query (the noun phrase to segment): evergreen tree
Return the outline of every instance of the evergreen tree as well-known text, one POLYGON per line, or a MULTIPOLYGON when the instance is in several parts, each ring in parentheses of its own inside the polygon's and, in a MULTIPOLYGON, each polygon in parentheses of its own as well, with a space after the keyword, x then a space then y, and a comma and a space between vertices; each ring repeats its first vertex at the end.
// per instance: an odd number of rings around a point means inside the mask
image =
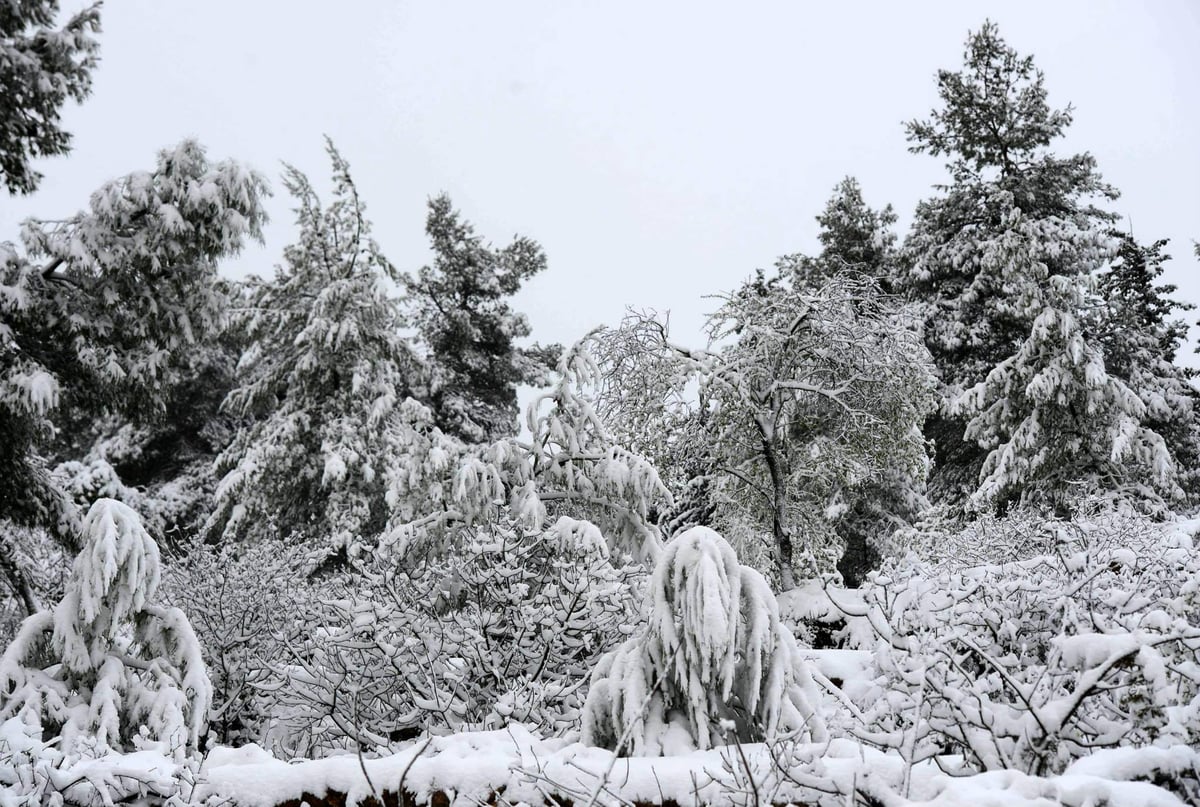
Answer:
POLYGON ((1177 467, 1178 481, 1190 497, 1200 493, 1200 411, 1197 405, 1198 394, 1191 382, 1197 371, 1175 364, 1176 355, 1187 336, 1188 326, 1185 320, 1173 316, 1176 312, 1191 310, 1194 306, 1171 299, 1178 287, 1160 282, 1164 263, 1171 258, 1163 252, 1168 242, 1164 239, 1142 246, 1129 234, 1113 233, 1119 244, 1115 259, 1098 278, 1098 293, 1102 303, 1097 329, 1108 372, 1120 378, 1136 391, 1146 406, 1146 424, 1164 439, 1177 467))
POLYGON ((484 242, 469 223, 462 221, 447 195, 430 200, 426 227, 435 255, 434 262, 404 279, 414 319, 428 352, 433 375, 430 402, 441 430, 466 440, 480 442, 510 435, 516 431, 518 385, 543 383, 561 348, 557 346, 521 348, 516 341, 531 335, 527 318, 511 309, 508 301, 524 282, 546 268, 546 258, 539 244, 521 236, 499 251, 484 242))
POLYGON ((385 521, 384 490, 388 463, 399 454, 393 414, 412 387, 419 364, 400 332, 404 323, 397 300, 384 289, 385 278, 399 283, 400 277, 370 237, 370 226, 345 160, 327 140, 327 150, 333 166, 334 201, 325 208, 306 176, 293 166, 286 169, 283 182, 297 202, 298 242, 286 248, 274 281, 250 280, 247 305, 236 315, 248 343, 238 365, 237 386, 224 401, 227 412, 249 420, 218 459, 224 475, 215 493, 215 510, 206 524, 210 535, 234 538, 278 537, 307 544, 320 556, 352 548, 358 540, 375 536, 385 521))
POLYGON ((951 401, 951 412, 969 415, 965 436, 989 451, 972 503, 983 508, 1019 501, 1068 512, 1076 501, 1099 493, 1152 501, 1173 498, 1179 493, 1174 462, 1161 436, 1148 427, 1148 406, 1127 382, 1107 371, 1099 338, 1089 323, 1096 306, 1084 268, 1098 267, 1107 256, 1107 244, 1098 230, 1075 230, 1071 239, 1061 237, 1069 230, 1056 221, 1050 231, 1043 222, 1022 220, 1020 210, 1013 210, 1008 237, 996 247, 999 262, 1026 270, 1033 294, 1029 307, 1037 312, 1029 334, 1013 355, 999 363, 984 380, 951 401), (1079 262, 1081 276, 1037 277, 1050 256, 1079 262))
POLYGON ((61 108, 69 96, 79 103, 91 93, 91 74, 98 61, 99 44, 95 37, 100 27, 100 2, 95 3, 78 12, 59 27, 55 24, 59 13, 59 0, 14 0, 0 6, 0 97, 5 101, 0 107, 0 178, 10 193, 32 193, 43 176, 30 165, 34 158, 62 155, 69 151, 71 136, 59 127, 61 108))
POLYGON ((241 352, 232 328, 210 337, 186 353, 175 381, 163 389, 164 405, 162 411, 138 416, 111 415, 97 419, 85 412, 74 412, 69 427, 59 429, 59 439, 53 442, 55 457, 61 460, 52 473, 81 507, 102 496, 116 499, 138 510, 149 533, 171 548, 193 537, 208 517, 216 482, 212 469, 217 456, 229 445, 239 421, 220 406, 234 385, 236 364, 241 352))
POLYGON ((113 412, 134 417, 163 411, 165 396, 188 364, 184 356, 222 326, 226 299, 216 279, 216 261, 238 250, 247 236, 258 237, 264 214, 259 202, 266 185, 260 176, 233 162, 210 163, 199 144, 190 141, 160 153, 153 172, 138 172, 109 183, 92 195, 90 210, 53 222, 27 221, 23 233, 24 251, 9 243, 0 243, 0 434, 0 518, 58 528, 60 537, 74 544, 74 510, 47 473, 45 459, 57 416, 70 425, 113 412))
POLYGON ((821 228, 817 236, 823 248, 816 258, 798 254, 782 257, 778 263, 781 272, 792 275, 793 281, 800 288, 818 288, 835 274, 847 271, 879 280, 884 291, 889 291, 891 276, 894 272, 896 235, 893 229, 897 218, 890 204, 877 211, 867 206, 857 179, 847 176, 836 187, 824 210, 816 219, 821 228))
POLYGON ((47 739, 56 738, 67 755, 95 753, 110 750, 132 750, 147 739, 161 743, 161 750, 179 759, 198 752, 212 698, 212 688, 202 658, 201 648, 187 616, 180 609, 154 603, 160 580, 160 550, 142 526, 136 513, 119 502, 100 498, 91 507, 82 527, 83 541, 61 601, 53 608, 30 615, 0 659, 0 721, 15 717, 39 728, 47 739))
POLYGON ((1095 275, 1114 255, 1108 232, 1113 216, 1095 207, 1095 200, 1115 198, 1116 192, 1102 181, 1089 153, 1060 159, 1048 150, 1071 122, 1071 111, 1050 109, 1041 71, 1005 43, 993 23, 968 37, 963 71, 939 71, 938 88, 943 104, 925 120, 907 124, 913 152, 948 157, 952 183, 941 188, 943 194, 919 204, 913 229, 905 244, 900 287, 926 306, 926 341, 942 376, 946 405, 926 429, 938 448, 932 485, 943 498, 960 502, 968 495, 976 507, 999 506, 1014 500, 1038 499, 1060 507, 1075 496, 1094 491, 1138 488, 1137 495, 1170 497, 1175 494, 1174 465, 1159 436, 1145 425, 1146 406, 1130 386, 1106 370, 1095 327, 1095 275))
MULTIPOLYGON (((1102 182, 1089 153, 1060 158, 1047 150, 1071 122, 1071 109, 1053 110, 1047 105, 1043 74, 1035 68, 1031 57, 1021 57, 1001 39, 995 25, 989 22, 968 38, 963 72, 938 71, 938 86, 943 108, 932 112, 929 119, 907 124, 912 152, 947 157, 952 184, 939 187, 943 194, 919 203, 912 230, 903 247, 902 289, 929 306, 926 339, 947 387, 967 387, 979 382, 996 364, 1013 354, 1028 334, 1033 317, 1031 280, 1018 266, 1001 278, 1006 266, 995 258, 994 244, 1006 232, 1007 215, 1016 208, 1026 220, 1064 220, 1085 231, 1114 218, 1089 203, 1094 197, 1115 198, 1117 192, 1102 182)), ((1080 266, 1053 259, 1046 266, 1046 276, 1079 274, 1080 266)))

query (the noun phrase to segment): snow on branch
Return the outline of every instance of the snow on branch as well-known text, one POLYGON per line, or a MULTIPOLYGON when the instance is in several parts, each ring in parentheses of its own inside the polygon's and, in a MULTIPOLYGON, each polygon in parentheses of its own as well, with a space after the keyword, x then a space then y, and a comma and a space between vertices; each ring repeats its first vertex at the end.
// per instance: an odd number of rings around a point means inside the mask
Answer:
POLYGON ((197 750, 206 722, 212 691, 202 660, 200 646, 185 615, 176 608, 161 608, 152 603, 159 583, 159 551, 133 510, 115 500, 97 499, 84 521, 84 540, 61 601, 51 610, 41 611, 27 618, 0 660, 0 720, 16 717, 61 740, 64 754, 80 753, 84 748, 117 749, 152 742, 177 759, 197 750))
POLYGON ((598 663, 584 711, 583 742, 642 757, 678 753, 686 749, 705 749, 735 741, 753 742, 788 731, 820 741, 826 735, 823 720, 816 712, 817 692, 790 630, 780 622, 777 602, 761 573, 739 564, 733 548, 713 530, 696 526, 668 542, 654 569, 646 602, 648 625, 598 663))

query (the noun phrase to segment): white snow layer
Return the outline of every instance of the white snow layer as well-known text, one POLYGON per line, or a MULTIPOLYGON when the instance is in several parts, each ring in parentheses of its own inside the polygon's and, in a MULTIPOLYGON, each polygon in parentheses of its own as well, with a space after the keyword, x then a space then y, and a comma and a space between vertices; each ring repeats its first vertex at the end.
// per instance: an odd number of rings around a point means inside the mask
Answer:
POLYGON ((362 760, 349 756, 289 764, 275 759, 257 746, 215 750, 207 758, 197 795, 229 798, 242 807, 271 807, 285 800, 336 791, 347 794, 347 804, 355 804, 376 792, 406 790, 423 804, 437 791, 445 792, 452 807, 476 807, 499 790, 507 803, 542 804, 551 791, 579 803, 614 805, 632 802, 727 805, 744 802, 751 793, 750 777, 762 798, 822 805, 843 805, 856 787, 888 804, 995 805, 999 807, 1062 804, 1077 807, 1100 804, 1112 807, 1180 807, 1185 802, 1169 792, 1146 782, 1122 781, 1162 770, 1185 770, 1200 763, 1200 753, 1183 748, 1105 751, 1077 764, 1060 777, 1039 778, 1008 771, 959 778, 943 775, 931 764, 913 770, 907 796, 899 792, 905 774, 900 759, 846 740, 771 748, 759 743, 720 748, 667 758, 615 758, 611 752, 561 740, 541 740, 517 725, 505 730, 459 734, 420 741, 390 757, 362 760), (789 760, 789 777, 780 775, 771 755, 789 760))
POLYGON ((607 751, 561 740, 542 740, 518 725, 499 731, 465 733, 422 740, 388 757, 362 760, 353 755, 288 763, 255 745, 212 749, 194 781, 179 763, 151 750, 66 761, 30 734, 31 728, 16 718, 0 725, 0 804, 24 803, 32 760, 38 778, 79 804, 125 799, 148 795, 169 796, 177 787, 185 803, 220 803, 227 800, 242 807, 274 807, 282 802, 335 792, 346 795, 346 805, 357 805, 370 796, 405 790, 420 804, 428 804, 434 792, 445 793, 450 807, 477 807, 499 792, 506 804, 549 804, 548 794, 608 807, 636 802, 731 807, 758 798, 765 803, 795 803, 833 807, 855 802, 853 792, 893 807, 912 805, 956 805, 1105 807, 1184 807, 1183 799, 1144 780, 1158 773, 1187 773, 1200 765, 1200 752, 1185 747, 1105 750, 1074 764, 1062 776, 1038 778, 1010 770, 963 777, 944 776, 932 763, 915 767, 904 792, 905 767, 900 759, 843 739, 819 744, 730 746, 665 758, 617 758, 607 751))

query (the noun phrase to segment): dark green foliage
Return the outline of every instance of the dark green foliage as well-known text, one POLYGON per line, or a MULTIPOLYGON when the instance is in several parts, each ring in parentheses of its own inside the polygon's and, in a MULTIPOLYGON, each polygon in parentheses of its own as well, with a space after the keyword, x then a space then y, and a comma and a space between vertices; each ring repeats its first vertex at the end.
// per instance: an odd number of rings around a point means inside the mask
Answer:
POLYGON ((1178 290, 1176 286, 1159 282, 1164 270, 1164 263, 1172 258, 1162 252, 1169 240, 1163 239, 1142 246, 1130 235, 1114 231, 1120 245, 1109 270, 1099 277, 1098 291, 1106 310, 1102 341, 1105 350, 1106 364, 1110 371, 1127 374, 1139 351, 1146 351, 1156 359, 1173 363, 1179 348, 1186 339, 1188 328, 1186 320, 1170 318, 1177 311, 1187 311, 1196 308, 1191 304, 1178 302, 1170 297, 1178 290))
MULTIPOLYGON (((1026 219, 1060 217, 1082 222, 1109 223, 1114 217, 1089 204, 1093 197, 1116 199, 1117 192, 1102 181, 1092 156, 1086 153, 1060 158, 1046 150, 1071 124, 1071 109, 1054 110, 1047 105, 1043 75, 1030 57, 1022 57, 1000 37, 996 24, 989 22, 968 38, 962 72, 938 71, 938 88, 943 107, 932 111, 927 120, 907 123, 911 152, 947 157, 952 184, 939 188, 944 194, 919 203, 912 231, 904 245, 905 269, 901 288, 915 298, 932 304, 926 340, 946 384, 968 386, 978 382, 995 365, 1012 355, 1027 335, 1035 312, 1023 309, 1015 291, 993 277, 986 263, 986 243, 1006 232, 1005 214, 1016 208, 1026 219)), ((1048 260, 1047 275, 1077 273, 1078 267, 1048 260)))
POLYGON ((516 342, 531 333, 527 318, 511 309, 508 301, 524 282, 546 268, 546 258, 538 243, 519 236, 508 246, 498 250, 485 243, 468 222, 462 221, 447 195, 430 200, 426 228, 435 255, 434 262, 405 279, 414 321, 428 350, 433 375, 430 402, 442 430, 470 441, 482 441, 512 434, 516 430, 517 385, 538 383, 552 367, 561 349, 557 346, 522 348, 516 342))
POLYGON ((92 72, 98 61, 99 42, 94 37, 100 29, 100 2, 78 12, 60 27, 56 25, 59 9, 59 0, 10 0, 0 4, 0 117, 0 177, 10 193, 28 194, 36 189, 42 177, 30 164, 35 158, 61 155, 69 152, 71 136, 59 127, 60 111, 68 96, 79 103, 90 94, 92 72))
POLYGON ((966 69, 962 72, 938 71, 938 91, 944 107, 932 112, 926 121, 915 120, 907 124, 913 152, 952 157, 961 170, 981 174, 996 168, 1008 176, 1026 170, 1040 150, 1060 136, 1071 121, 1071 109, 1054 110, 1049 107, 1042 74, 1034 65, 1032 57, 1022 57, 1004 42, 995 23, 987 21, 978 32, 970 36, 964 56, 966 69))
POLYGON ((1186 342, 1188 323, 1174 314, 1195 308, 1172 298, 1178 287, 1160 282, 1165 262, 1172 258, 1163 252, 1168 242, 1163 238, 1147 245, 1140 244, 1129 234, 1113 232, 1120 245, 1108 270, 1098 277, 1097 290, 1101 305, 1096 328, 1108 371, 1131 386, 1147 404, 1147 424, 1164 439, 1177 466, 1182 487, 1191 498, 1200 494, 1200 395, 1191 383, 1197 374, 1194 369, 1178 366, 1175 361, 1179 348, 1186 342))
POLYGON ((929 490, 937 501, 960 502, 977 488, 988 451, 964 435, 970 414, 951 412, 950 401, 984 380, 992 370, 1018 353, 1051 297, 1068 299, 1072 294, 1049 294, 1055 276, 1080 277, 1096 269, 1095 230, 1108 227, 1114 217, 1094 206, 1093 199, 1116 199, 1116 191, 1103 182, 1089 153, 1060 158, 1048 150, 1072 122, 1071 108, 1051 109, 1043 77, 1030 56, 1021 56, 1000 37, 996 24, 989 22, 968 38, 961 71, 939 70, 937 84, 942 104, 925 119, 907 123, 911 151, 945 157, 952 182, 939 188, 940 194, 918 204, 913 227, 903 246, 896 288, 925 308, 925 338, 941 377, 946 405, 927 422, 925 432, 936 448, 929 490), (1041 245, 1021 246, 1041 226, 1041 245), (1059 249, 1046 246, 1055 234, 1066 240, 1059 249), (1017 265, 1004 256, 1022 255, 1017 265))
POLYGON ((818 288, 840 271, 861 274, 878 280, 885 292, 890 291, 890 275, 894 273, 896 235, 893 230, 897 218, 890 204, 877 211, 866 205, 859 182, 854 177, 846 177, 836 187, 824 210, 816 219, 821 228, 818 237, 822 247, 821 253, 815 258, 798 254, 782 257, 777 264, 783 274, 791 274, 793 282, 800 288, 818 288))
POLYGON ((53 223, 27 222, 23 233, 24 251, 6 242, 0 247, 0 387, 0 433, 6 436, 0 457, 0 517, 61 528, 70 518, 62 497, 44 471, 55 420, 68 426, 92 421, 112 412, 136 419, 164 412, 166 394, 186 367, 193 351, 220 328, 226 298, 216 279, 216 261, 238 250, 246 237, 258 238, 264 214, 259 202, 266 186, 262 177, 230 161, 211 163, 198 143, 188 141, 160 153, 153 172, 137 172, 107 184, 91 196, 90 209, 53 223))
POLYGON ((326 206, 302 171, 288 166, 283 182, 295 201, 299 232, 272 280, 250 278, 246 301, 234 314, 246 346, 238 365, 236 385, 224 402, 225 411, 245 421, 217 462, 223 475, 205 531, 211 539, 283 539, 301 542, 318 555, 343 552, 376 535, 387 515, 384 494, 389 467, 403 451, 398 445, 394 421, 420 374, 419 363, 401 332, 405 324, 398 301, 388 293, 387 282, 401 279, 371 236, 371 226, 347 164, 330 141, 326 143, 333 170, 334 195, 326 206))

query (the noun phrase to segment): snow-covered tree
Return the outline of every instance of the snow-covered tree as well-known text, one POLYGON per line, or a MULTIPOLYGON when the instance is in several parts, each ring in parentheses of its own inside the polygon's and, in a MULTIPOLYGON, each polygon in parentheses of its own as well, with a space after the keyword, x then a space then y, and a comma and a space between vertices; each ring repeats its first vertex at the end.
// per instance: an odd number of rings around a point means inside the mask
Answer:
POLYGON ((65 754, 131 749, 147 742, 159 742, 163 751, 179 758, 196 751, 206 726, 211 690, 200 648, 186 615, 176 608, 163 608, 154 602, 160 578, 159 550, 132 510, 118 502, 102 498, 91 506, 83 525, 84 540, 61 601, 55 607, 28 617, 0 660, 0 720, 16 717, 41 728, 45 736, 58 738, 65 754))
POLYGON ((305 174, 288 166, 283 182, 297 202, 298 241, 284 250, 285 261, 271 282, 252 278, 248 302, 235 314, 249 344, 238 363, 237 385, 224 402, 227 412, 249 420, 218 459, 224 473, 206 529, 226 538, 275 537, 298 540, 321 552, 344 550, 377 534, 385 522, 384 492, 389 463, 403 452, 393 428, 397 405, 414 385, 419 364, 399 331, 404 323, 397 300, 388 294, 383 282, 401 278, 370 237, 370 225, 345 161, 329 141, 326 146, 333 165, 333 202, 325 208, 305 174))
POLYGON ((818 290, 797 289, 785 278, 760 278, 731 295, 709 321, 714 347, 696 351, 671 342, 662 321, 638 314, 606 336, 607 409, 638 448, 646 436, 667 451, 661 461, 670 464, 670 445, 651 436, 662 431, 664 414, 678 419, 698 404, 687 392, 696 381, 711 453, 706 463, 720 503, 716 523, 732 533, 747 524, 753 535, 739 545, 745 553, 769 535, 770 561, 785 590, 793 587, 798 548, 810 573, 832 569, 840 544, 830 528, 864 489, 895 469, 917 482, 924 476, 926 457, 920 427, 932 403, 933 379, 928 356, 918 336, 869 280, 838 276, 818 290))
MULTIPOLYGON (((823 212, 815 218, 820 226, 818 237, 822 250, 815 258, 800 254, 782 257, 776 264, 782 273, 790 274, 795 287, 816 290, 841 272, 875 279, 883 292, 890 292, 897 270, 896 234, 893 229, 897 219, 891 205, 876 211, 866 204, 858 180, 848 177, 837 185, 823 212)), ((915 486, 910 475, 899 467, 884 472, 866 486, 836 523, 835 529, 846 545, 837 567, 848 585, 855 586, 880 561, 876 545, 899 526, 911 522, 928 503, 923 495, 924 479, 915 486)))
POLYGON ((848 271, 877 279, 885 290, 890 290, 890 282, 895 270, 897 236, 893 230, 897 217, 890 204, 877 211, 866 205, 858 180, 848 176, 837 185, 824 210, 816 219, 820 227, 818 239, 823 249, 815 258, 799 254, 785 256, 776 263, 782 273, 791 274, 797 287, 816 289, 836 275, 848 271))
POLYGON ((478 443, 514 434, 517 426, 517 385, 542 383, 561 349, 556 346, 522 348, 515 343, 531 334, 527 319, 510 308, 508 301, 526 281, 546 268, 546 258, 539 244, 522 236, 500 250, 487 245, 468 222, 462 220, 446 195, 430 200, 426 228, 435 255, 433 264, 404 279, 408 302, 421 339, 428 351, 433 377, 429 401, 440 429, 459 438, 478 443))
POLYGON ((583 717, 582 741, 627 755, 646 756, 669 755, 738 742, 755 742, 789 732, 818 742, 826 738, 816 688, 791 632, 779 619, 778 605, 768 584, 759 572, 740 564, 732 547, 716 531, 696 526, 670 540, 656 564, 645 600, 647 624, 618 648, 602 657, 594 670, 583 717))
POLYGON ((1088 271, 1101 265, 1110 248, 1107 237, 1096 228, 1080 229, 1067 219, 1027 219, 1019 209, 1011 208, 1006 223, 1007 231, 993 241, 985 265, 994 261, 999 279, 1018 273, 1011 285, 1026 283, 1026 311, 1037 311, 1029 333, 1013 355, 998 363, 983 380, 949 402, 948 412, 970 417, 964 436, 989 451, 972 502, 979 508, 1023 501, 1061 510, 1099 490, 1144 501, 1169 500, 1180 495, 1176 465, 1163 438, 1147 425, 1147 405, 1133 388, 1107 370, 1100 344, 1087 325, 1094 305, 1089 293, 1095 284, 1088 271), (1079 275, 1049 274, 1051 264, 1078 267, 1079 275))
POLYGON ((388 501, 392 511, 383 549, 402 554, 415 546, 428 550, 431 538, 445 550, 454 545, 452 532, 494 519, 502 507, 526 529, 539 529, 554 517, 565 515, 594 522, 614 547, 642 558, 656 555, 662 539, 653 515, 672 501, 654 466, 639 454, 626 448, 609 431, 593 402, 602 377, 591 352, 598 336, 593 332, 564 352, 558 363, 555 383, 536 396, 526 408, 529 437, 506 437, 489 444, 466 444, 437 428, 433 411, 410 399, 401 406, 397 434, 401 447, 390 477, 388 501))
POLYGON ((130 417, 114 414, 85 421, 86 412, 72 412, 52 444, 55 456, 63 458, 51 473, 56 483, 78 504, 85 507, 99 497, 115 498, 137 510, 150 534, 169 548, 190 541, 206 520, 217 481, 211 470, 215 459, 231 440, 236 424, 234 417, 220 411, 221 403, 232 387, 237 354, 223 336, 209 339, 187 352, 176 381, 164 390, 164 408, 161 412, 130 417))
POLYGON ((1051 110, 1040 70, 1005 43, 991 22, 968 38, 963 70, 937 74, 942 107, 908 126, 912 151, 947 157, 952 181, 939 196, 921 203, 903 251, 907 263, 898 285, 926 308, 925 337, 944 382, 945 407, 926 427, 937 448, 931 488, 948 502, 968 499, 977 507, 1002 506, 1014 500, 1035 500, 1061 507, 1094 485, 1122 494, 1168 498, 1177 492, 1174 466, 1160 436, 1148 428, 1146 404, 1126 382, 1107 370, 1095 327, 1095 276, 1114 256, 1114 244, 1107 234, 1113 216, 1096 208, 1094 201, 1116 198, 1116 192, 1102 181, 1090 154, 1058 158, 1048 149, 1071 122, 1071 110, 1051 110))
POLYGON ((0 111, 0 177, 10 193, 29 193, 35 190, 42 177, 30 164, 34 158, 62 155, 70 150, 71 135, 60 128, 60 110, 69 97, 80 103, 91 93, 91 74, 98 61, 99 44, 95 37, 100 27, 100 2, 85 7, 59 25, 59 0, 13 0, 0 15, 0 96, 6 100, 0 111))
POLYGON ((260 200, 266 188, 263 178, 233 161, 212 162, 194 141, 160 152, 155 170, 134 173, 105 185, 92 195, 89 210, 52 222, 30 220, 23 229, 24 251, 10 243, 0 243, 0 433, 0 518, 55 527, 70 544, 75 510, 48 474, 44 458, 54 419, 69 414, 69 423, 110 411, 131 415, 161 412, 165 395, 187 362, 183 355, 220 327, 225 314, 224 296, 216 281, 216 262, 238 250, 247 237, 259 237, 264 215, 260 200))
POLYGON ((1187 338, 1188 325, 1183 319, 1173 317, 1176 312, 1191 310, 1194 306, 1172 299, 1176 286, 1160 282, 1164 263, 1171 257, 1163 253, 1166 239, 1142 246, 1127 234, 1117 234, 1119 245, 1116 257, 1099 277, 1097 291, 1102 304, 1097 326, 1098 340, 1104 353, 1106 370, 1129 385, 1146 405, 1146 425, 1163 438, 1175 462, 1178 483, 1191 498, 1200 493, 1200 396, 1192 384, 1196 370, 1175 364, 1177 352, 1187 338))

